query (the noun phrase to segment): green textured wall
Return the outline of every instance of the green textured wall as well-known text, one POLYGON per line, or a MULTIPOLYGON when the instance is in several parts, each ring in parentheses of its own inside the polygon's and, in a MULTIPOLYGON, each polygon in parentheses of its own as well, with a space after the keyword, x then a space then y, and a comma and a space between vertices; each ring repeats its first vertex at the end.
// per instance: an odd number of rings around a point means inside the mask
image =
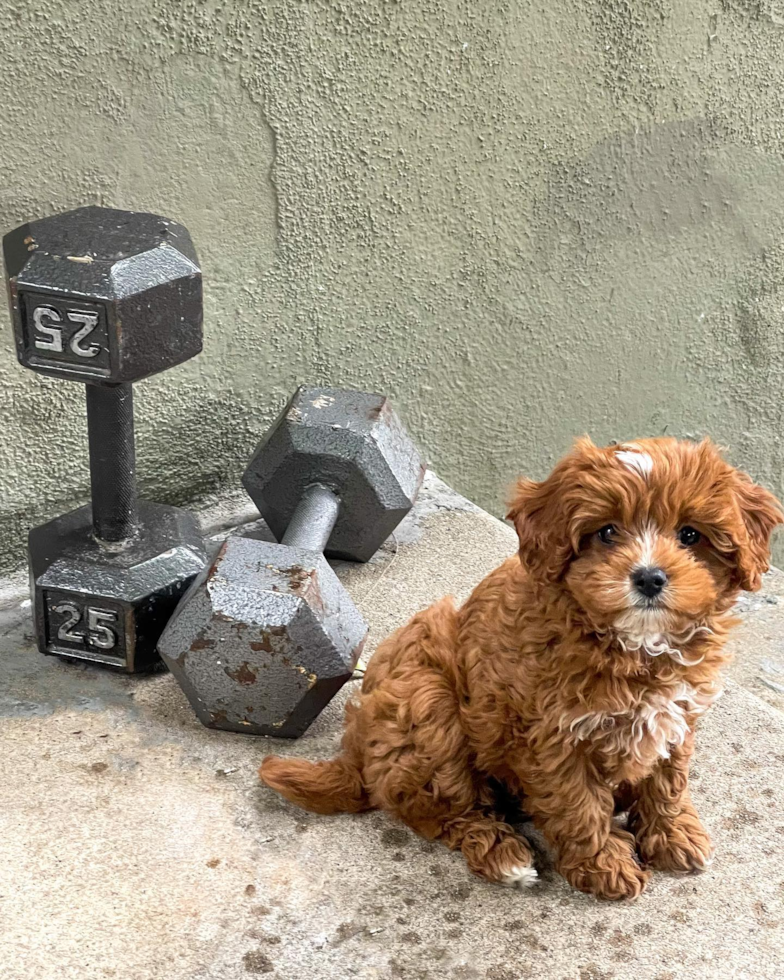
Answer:
MULTIPOLYGON (((205 352, 199 359, 139 385, 139 462, 147 495, 182 502, 236 481, 248 453, 283 398, 300 379, 377 388, 390 392, 442 477, 496 513, 516 471, 542 475, 575 435, 587 430, 598 440, 658 434, 713 434, 753 475, 784 493, 781 402, 784 385, 784 0, 493 0, 276 0, 137 0, 84 4, 71 0, 3 0, 0 45, 0 230, 28 218, 91 202, 157 211, 185 222, 198 245, 207 283, 205 352)), ((0 354, 0 416, 3 420, 0 552, 7 567, 20 559, 26 526, 85 497, 88 482, 81 388, 39 378, 16 365, 5 317, 0 354)))

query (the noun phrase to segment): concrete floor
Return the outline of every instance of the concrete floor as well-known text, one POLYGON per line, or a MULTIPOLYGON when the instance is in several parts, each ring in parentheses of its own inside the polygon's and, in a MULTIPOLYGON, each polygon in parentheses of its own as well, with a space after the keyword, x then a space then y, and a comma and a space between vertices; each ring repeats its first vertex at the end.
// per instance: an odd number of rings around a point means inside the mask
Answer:
MULTIPOLYGON (((247 980, 260 975, 297 980, 352 977, 448 980, 694 980, 711 977, 771 980, 784 976, 784 574, 772 572, 761 593, 742 602, 744 622, 733 643, 738 655, 726 695, 702 723, 693 781, 694 797, 714 838, 718 855, 710 872, 689 879, 657 874, 647 892, 634 904, 603 904, 573 891, 551 870, 542 851, 540 886, 527 892, 507 891, 471 877, 459 857, 420 839, 378 813, 330 818, 311 816, 282 802, 259 784, 255 770, 267 750, 327 758, 336 746, 347 687, 299 742, 290 743, 212 732, 201 727, 169 674, 134 679, 42 657, 35 651, 21 577, 3 583, 0 622, 0 731, 3 783, 0 801, 0 979, 7 980, 247 980)), ((479 578, 515 549, 513 532, 430 478, 418 506, 392 542, 368 566, 337 568, 371 625, 374 642, 430 601, 449 591, 462 599, 479 578)))

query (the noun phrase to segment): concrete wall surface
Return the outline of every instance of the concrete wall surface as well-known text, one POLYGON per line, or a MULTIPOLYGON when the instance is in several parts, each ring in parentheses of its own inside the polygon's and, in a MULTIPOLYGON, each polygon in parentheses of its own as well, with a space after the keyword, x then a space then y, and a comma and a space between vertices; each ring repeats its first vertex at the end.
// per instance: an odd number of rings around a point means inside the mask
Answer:
MULTIPOLYGON (((538 476, 585 430, 601 441, 659 434, 712 434, 755 477, 784 493, 781 402, 784 389, 784 2, 778 0, 252 0, 93 0, 2 0, 0 43, 0 231, 29 218, 88 203, 156 211, 185 222, 198 245, 206 280, 206 351, 194 361, 138 385, 138 453, 144 493, 161 500, 183 503, 235 482, 256 440, 296 383, 306 380, 381 389, 390 394, 439 473, 471 498, 499 514, 507 485, 519 470, 538 476)), ((17 366, 5 313, 0 353, 0 554, 6 567, 21 561, 26 527, 84 499, 89 485, 81 386, 41 378, 17 366)))

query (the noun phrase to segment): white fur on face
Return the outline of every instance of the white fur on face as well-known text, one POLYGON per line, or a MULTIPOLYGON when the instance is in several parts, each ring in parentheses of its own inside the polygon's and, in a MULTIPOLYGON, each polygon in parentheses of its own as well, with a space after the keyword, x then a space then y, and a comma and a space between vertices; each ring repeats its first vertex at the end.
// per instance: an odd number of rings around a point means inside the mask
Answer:
POLYGON ((622 650, 640 650, 652 657, 666 656, 683 666, 692 667, 701 662, 703 658, 689 659, 681 649, 699 633, 710 633, 708 627, 696 624, 685 629, 676 627, 671 612, 667 607, 667 597, 669 586, 665 586, 659 598, 659 602, 653 605, 632 586, 631 574, 637 569, 655 567, 658 563, 656 559, 656 547, 659 540, 659 529, 653 524, 647 524, 634 540, 629 578, 611 591, 625 600, 626 609, 615 618, 611 627, 622 650))
MULTIPOLYGON (((660 605, 652 606, 636 591, 629 577, 625 593, 628 608, 616 618, 612 627, 623 650, 642 651, 653 657, 664 655, 685 666, 694 666, 704 658, 688 659, 680 649, 698 634, 711 632, 706 626, 697 625, 678 631, 674 629, 671 615, 667 608, 667 586, 662 592, 660 605)), ((635 540, 637 555, 631 571, 656 565, 655 552, 659 532, 654 525, 648 525, 635 540)))
POLYGON ((651 456, 635 444, 631 443, 622 445, 615 453, 616 458, 628 469, 646 480, 651 472, 653 467, 653 460, 651 456))
POLYGON ((654 549, 656 544, 657 530, 650 524, 644 531, 641 536, 636 539, 639 549, 639 558, 634 568, 643 568, 652 566, 654 563, 654 549))
POLYGON ((659 631, 665 615, 664 603, 660 609, 652 609, 644 597, 637 592, 631 581, 631 574, 638 569, 649 568, 656 565, 655 552, 659 531, 650 523, 634 540, 634 561, 631 567, 629 577, 625 584, 625 596, 629 610, 616 625, 621 631, 642 631, 643 626, 658 623, 654 631, 659 631))

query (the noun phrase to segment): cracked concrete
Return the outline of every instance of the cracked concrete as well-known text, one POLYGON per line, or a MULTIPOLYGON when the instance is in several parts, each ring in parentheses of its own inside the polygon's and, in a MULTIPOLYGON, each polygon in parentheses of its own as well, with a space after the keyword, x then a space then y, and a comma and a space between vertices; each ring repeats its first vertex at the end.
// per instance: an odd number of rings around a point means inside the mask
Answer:
MULTIPOLYGON (((766 579, 763 592, 741 603, 743 623, 733 642, 737 655, 726 694, 702 724, 693 776, 694 799, 715 840, 717 857, 709 872, 684 879, 659 873, 636 904, 603 904, 573 891, 549 869, 548 854, 539 846, 542 882, 529 892, 507 891, 471 877, 459 857, 376 814, 323 818, 295 809, 258 784, 256 768, 267 750, 324 758, 335 752, 348 685, 300 741, 289 743, 208 731, 200 725, 169 674, 133 678, 42 657, 35 651, 21 577, 6 584, 0 622, 0 733, 3 749, 3 792, 0 798, 0 957, 3 980, 246 980, 262 975, 293 980, 372 978, 379 980, 699 980, 714 978, 777 980, 784 972, 784 872, 780 863, 784 836, 784 720, 777 692, 759 682, 784 667, 781 634, 784 621, 783 574, 773 571, 766 579)), ((429 474, 420 504, 368 566, 337 565, 338 572, 371 625, 373 644, 425 604, 448 591, 463 600, 477 580, 515 549, 513 530, 459 498, 429 474)), ((216 540, 246 509, 237 496, 202 515, 216 540)))

